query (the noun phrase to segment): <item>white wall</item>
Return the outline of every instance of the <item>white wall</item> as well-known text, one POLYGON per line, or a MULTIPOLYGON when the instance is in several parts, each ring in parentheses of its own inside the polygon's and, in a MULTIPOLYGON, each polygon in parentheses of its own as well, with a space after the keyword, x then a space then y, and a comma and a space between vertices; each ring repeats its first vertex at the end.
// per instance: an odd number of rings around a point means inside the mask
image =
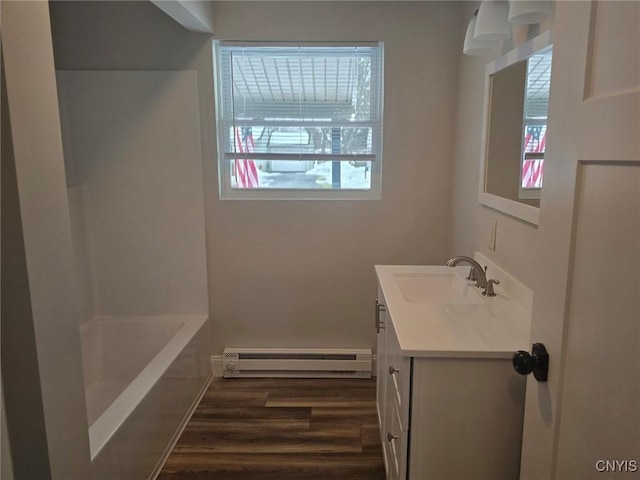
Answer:
POLYGON ((4 404, 4 394, 0 398, 0 454, 0 477, 4 480, 14 480, 14 475, 11 454, 11 448, 9 442, 9 437, 7 427, 7 422, 4 404))
POLYGON ((2 368, 3 391, 16 478, 88 478, 89 452, 77 312, 73 284, 72 250, 64 172, 64 166, 48 6, 48 2, 2 2, 2 44, 13 155, 3 157, 2 192, 11 187, 11 204, 6 211, 3 197, 2 303, 3 323, 2 368), (9 249, 5 243, 8 236, 12 241, 9 249), (5 174, 10 171, 11 178, 5 182, 5 174))
MULTIPOLYGON (((13 480, 13 470, 6 419, 6 415, 4 405, 4 395, 2 391, 2 380, 0 374, 0 478, 5 478, 8 480, 13 480)), ((2 137, 6 140, 5 135, 10 131, 5 124, 5 130, 2 130, 2 137)), ((6 92, 3 88, 2 95, 2 102, 6 102, 6 92)), ((8 118, 4 118, 6 109, 5 107, 2 112, 3 114, 2 122, 7 123, 8 118)), ((4 71, 0 77, 0 81, 4 86, 4 71)), ((7 154, 3 151, 2 155, 7 154)), ((1 16, 1 8, 0 10, 0 18, 1 16)), ((6 116, 8 117, 8 110, 6 116)))
MULTIPOLYGON (((453 221, 451 243, 449 253, 453 255, 465 254, 470 256, 475 251, 481 252, 531 288, 535 288, 536 276, 536 259, 538 251, 538 231, 537 227, 481 205, 477 202, 480 170, 480 157, 485 67, 490 61, 540 33, 551 28, 553 19, 550 17, 541 24, 530 26, 514 26, 512 38, 504 41, 502 51, 494 55, 470 56, 462 55, 462 42, 459 46, 459 66, 457 112, 454 155, 452 214, 453 221), (497 221, 496 251, 488 250, 489 224, 491 220, 497 221)), ((462 14, 462 28, 465 29, 468 21, 479 6, 479 2, 465 2, 462 14)))
POLYGON ((374 263, 443 263, 449 254, 451 178, 458 58, 463 35, 458 3, 446 2, 214 2, 214 29, 217 38, 277 40, 380 40, 385 42, 385 125, 382 201, 270 201, 218 201, 211 49, 209 36, 188 33, 154 6, 145 2, 53 2, 51 6, 57 69, 148 70, 192 69, 197 71, 204 169, 210 302, 213 321, 213 353, 218 353, 226 346, 298 346, 373 347, 372 307, 376 290, 374 263))
MULTIPOLYGON (((15 163, 12 143, 10 142, 11 135, 10 120, 7 105, 7 100, 6 83, 4 80, 4 68, 2 65, 2 77, 0 77, 1 96, 0 101, 1 108, 0 133, 2 140, 0 144, 1 149, 2 167, 0 170, 0 176, 1 184, 0 188, 2 213, 1 212, 3 237, 2 260, 1 264, 4 264, 6 256, 6 239, 7 233, 6 229, 7 201, 6 193, 7 183, 7 178, 8 173, 6 168, 7 162, 15 163)), ((11 454, 11 449, 8 430, 4 396, 5 392, 1 372, 0 375, 0 478, 8 480, 14 480, 14 475, 11 454)), ((0 315, 4 314, 3 303, 0 307, 0 315)), ((11 178, 11 188, 14 188, 15 179, 11 178)), ((11 207, 17 217, 17 206, 11 207)), ((6 265, 3 270, 6 275, 6 265)), ((0 325, 5 325, 1 320, 0 325)), ((3 293, 0 298, 5 295, 3 293)))

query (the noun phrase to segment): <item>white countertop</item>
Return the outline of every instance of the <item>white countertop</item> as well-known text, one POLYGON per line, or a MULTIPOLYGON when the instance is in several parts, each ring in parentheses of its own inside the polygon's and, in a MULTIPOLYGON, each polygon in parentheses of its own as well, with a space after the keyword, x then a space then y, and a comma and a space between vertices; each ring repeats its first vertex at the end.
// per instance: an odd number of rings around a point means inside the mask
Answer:
MULTIPOLYGON (((468 289, 474 289, 469 294, 477 295, 482 299, 482 303, 474 304, 411 303, 406 301, 396 281, 395 274, 414 274, 452 272, 452 268, 444 266, 406 266, 376 265, 375 270, 386 301, 387 320, 392 322, 395 329, 403 356, 426 357, 456 357, 511 358, 515 351, 529 349, 531 311, 530 306, 515 302, 516 297, 511 295, 499 285, 495 286, 496 297, 484 297, 479 295, 482 290, 470 285, 468 289)), ((469 270, 469 265, 455 267, 453 270, 464 278, 469 270)))

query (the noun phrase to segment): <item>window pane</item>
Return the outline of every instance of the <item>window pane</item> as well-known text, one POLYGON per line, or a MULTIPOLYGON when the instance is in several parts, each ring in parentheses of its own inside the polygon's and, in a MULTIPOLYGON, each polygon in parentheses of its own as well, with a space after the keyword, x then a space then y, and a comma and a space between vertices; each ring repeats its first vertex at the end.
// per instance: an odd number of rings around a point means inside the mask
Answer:
POLYGON ((372 59, 378 49, 369 47, 222 47, 223 76, 227 77, 233 86, 227 85, 225 94, 232 98, 225 99, 232 109, 235 117, 239 119, 264 118, 291 118, 329 120, 368 120, 377 116, 377 99, 371 99, 372 69, 377 69, 377 63, 372 59))
POLYGON ((374 128, 370 126, 354 127, 310 126, 312 127, 294 126, 259 125, 253 124, 249 126, 237 127, 228 126, 227 130, 225 154, 235 154, 235 158, 253 158, 260 157, 251 154, 324 155, 334 154, 357 155, 376 155, 373 146, 373 134, 374 128))
POLYGON ((522 176, 522 183, 521 187, 526 190, 529 189, 538 189, 542 188, 544 161, 544 159, 525 159, 523 163, 522 176))
POLYGON ((547 50, 532 56, 528 59, 527 70, 527 77, 526 94, 524 110, 524 117, 530 119, 546 119, 547 117, 549 99, 552 58, 552 49, 547 50))
POLYGON ((231 160, 231 182, 232 188, 237 189, 259 188, 264 189, 304 189, 323 190, 340 189, 369 190, 371 186, 371 162, 344 162, 322 161, 317 162, 301 161, 291 161, 231 160))
POLYGON ((524 153, 544 153, 546 144, 546 124, 541 124, 529 125, 525 124, 524 133, 524 138, 523 147, 524 153))

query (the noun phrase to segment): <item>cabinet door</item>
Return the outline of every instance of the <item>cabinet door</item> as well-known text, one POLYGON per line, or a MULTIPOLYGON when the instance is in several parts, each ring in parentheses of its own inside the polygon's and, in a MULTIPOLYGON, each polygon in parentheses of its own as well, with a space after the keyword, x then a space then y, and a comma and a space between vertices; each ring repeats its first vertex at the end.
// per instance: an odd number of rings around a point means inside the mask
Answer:
POLYGON ((510 358, 416 358, 413 363, 412 378, 412 399, 409 479, 455 480, 466 479, 483 480, 518 479, 526 378, 514 372, 510 358))

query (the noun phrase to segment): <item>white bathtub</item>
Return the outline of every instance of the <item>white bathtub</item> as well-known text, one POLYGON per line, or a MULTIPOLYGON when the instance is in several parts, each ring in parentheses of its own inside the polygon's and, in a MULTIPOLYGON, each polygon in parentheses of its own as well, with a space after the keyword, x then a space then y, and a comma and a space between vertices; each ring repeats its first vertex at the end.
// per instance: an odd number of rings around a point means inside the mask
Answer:
POLYGON ((210 363, 208 351, 209 334, 207 316, 97 317, 81 326, 83 364, 93 479, 146 479, 152 477, 186 418, 210 380, 210 363))

